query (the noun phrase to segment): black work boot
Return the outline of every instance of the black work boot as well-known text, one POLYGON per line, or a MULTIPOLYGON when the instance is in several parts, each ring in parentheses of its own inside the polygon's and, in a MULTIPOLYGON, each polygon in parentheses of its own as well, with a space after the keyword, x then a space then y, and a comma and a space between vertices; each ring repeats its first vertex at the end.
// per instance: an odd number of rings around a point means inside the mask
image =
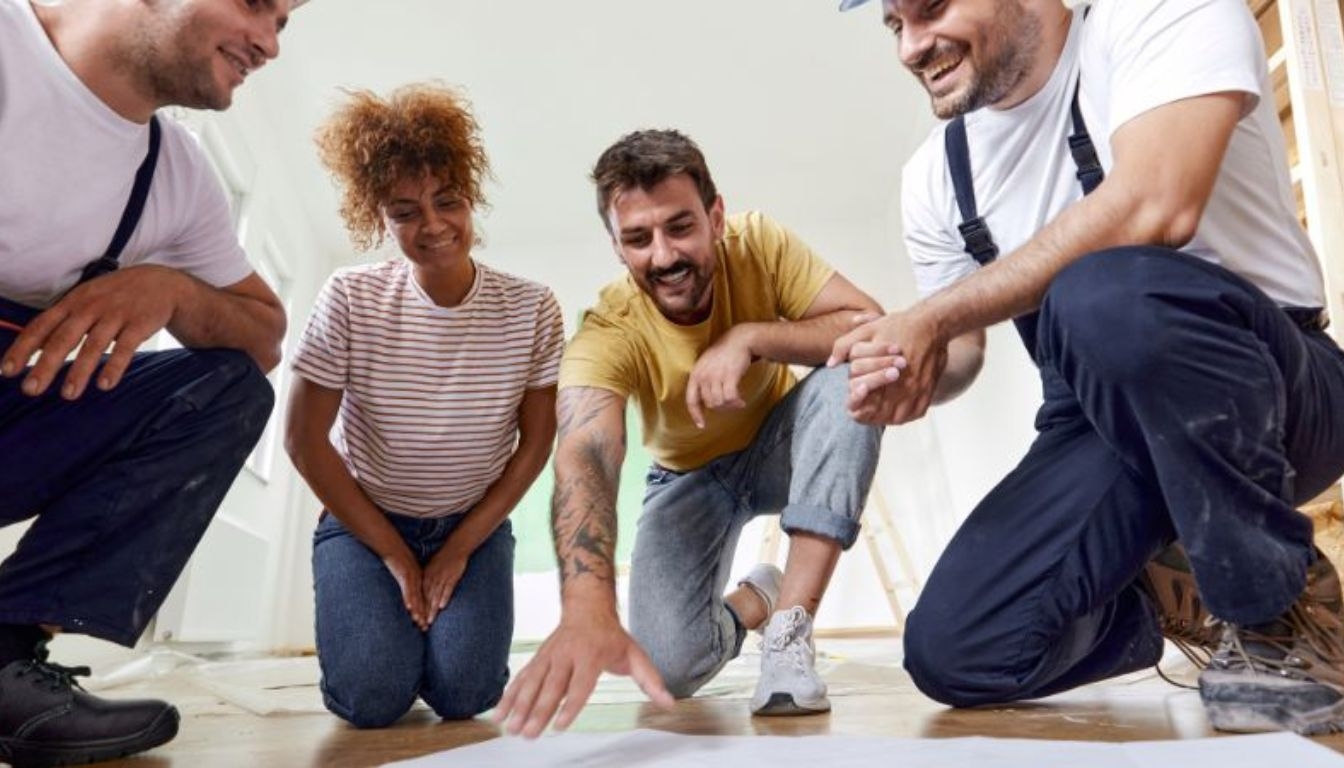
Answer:
POLYGON ((165 702, 153 700, 110 701, 92 695, 82 689, 74 679, 75 675, 89 675, 88 667, 70 668, 48 662, 45 643, 40 643, 33 659, 15 661, 0 669, 0 762, 8 762, 16 768, 73 765, 115 759, 144 751, 167 742, 176 735, 179 721, 178 710, 165 702))

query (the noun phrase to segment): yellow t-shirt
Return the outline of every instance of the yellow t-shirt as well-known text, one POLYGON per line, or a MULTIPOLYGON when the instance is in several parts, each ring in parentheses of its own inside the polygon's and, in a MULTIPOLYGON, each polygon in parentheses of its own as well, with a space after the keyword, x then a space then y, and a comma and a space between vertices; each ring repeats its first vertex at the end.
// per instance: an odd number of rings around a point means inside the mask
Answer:
POLYGON ((799 319, 810 306, 835 271, 795 235, 761 213, 751 212, 727 217, 724 237, 716 245, 719 262, 714 278, 712 312, 705 321, 690 327, 669 322, 628 274, 603 288, 596 306, 586 311, 580 327, 563 355, 558 387, 597 387, 636 399, 641 410, 645 446, 658 464, 674 471, 693 470, 720 456, 746 448, 770 410, 796 382, 786 365, 761 359, 750 366, 739 386, 746 408, 706 411, 706 429, 696 427, 684 402, 687 379, 700 354, 735 324, 799 319))

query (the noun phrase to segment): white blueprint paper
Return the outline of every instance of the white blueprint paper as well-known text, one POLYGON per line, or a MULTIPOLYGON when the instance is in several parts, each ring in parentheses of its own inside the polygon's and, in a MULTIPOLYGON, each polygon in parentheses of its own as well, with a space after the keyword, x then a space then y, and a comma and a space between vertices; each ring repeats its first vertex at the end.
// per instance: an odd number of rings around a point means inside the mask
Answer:
POLYGON ((387 768, 684 768, 744 768, 763 764, 776 768, 842 768, 880 766, 907 768, 1079 768, 1144 768, 1157 765, 1215 766, 1219 768, 1261 768, 1276 765, 1298 768, 1344 768, 1344 756, 1294 734, 1281 733, 1185 740, 1115 743, 982 738, 926 739, 831 736, 691 736, 648 730, 619 733, 572 733, 548 735, 534 741, 505 737, 394 764, 387 768))

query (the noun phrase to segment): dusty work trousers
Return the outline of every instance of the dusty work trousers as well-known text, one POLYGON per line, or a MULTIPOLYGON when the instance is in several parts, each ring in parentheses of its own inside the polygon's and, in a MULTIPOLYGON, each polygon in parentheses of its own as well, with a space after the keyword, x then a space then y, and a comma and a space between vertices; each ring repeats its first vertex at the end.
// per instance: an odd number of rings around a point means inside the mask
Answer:
MULTIPOLYGON (((248 356, 232 349, 184 350, 138 353, 118 386, 106 393, 91 385, 80 399, 68 402, 59 396, 61 378, 41 396, 31 398, 20 391, 21 378, 0 379, 0 526, 36 517, 15 551, 0 566, 0 624, 48 624, 129 646, 134 644, 167 595, 264 428, 275 398, 270 384, 248 356)), ((0 298, 0 351, 7 350, 17 334, 9 325, 25 325, 36 312, 0 298)))
POLYGON ((1300 595, 1313 554, 1311 522, 1294 508, 1344 473, 1344 355, 1324 331, 1310 327, 1307 312, 1286 311, 1246 281, 1206 261, 1161 248, 1122 248, 1090 255, 1062 272, 1047 291, 1034 331, 1035 355, 1043 379, 1044 403, 1037 417, 1038 436, 1023 461, 975 508, 943 553, 908 621, 905 665, 922 691, 945 704, 967 706, 1040 697, 1146 667, 1159 659, 1163 647, 1154 607, 1134 584, 1144 565, 1170 541, 1183 542, 1205 604, 1217 617, 1243 625, 1268 621, 1281 613, 1300 595))

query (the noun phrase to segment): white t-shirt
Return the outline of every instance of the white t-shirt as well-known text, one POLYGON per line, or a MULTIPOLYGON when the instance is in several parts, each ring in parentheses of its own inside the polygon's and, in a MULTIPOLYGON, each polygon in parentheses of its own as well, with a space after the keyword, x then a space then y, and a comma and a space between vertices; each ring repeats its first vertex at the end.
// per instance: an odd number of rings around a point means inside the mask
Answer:
MULTIPOLYGON (((1244 0, 1096 0, 1088 17, 1076 10, 1067 44, 1046 87, 1010 110, 981 109, 965 116, 979 214, 985 218, 1003 257, 1019 247, 1083 194, 1066 140, 1071 131, 1070 102, 1081 70, 1081 108, 1104 170, 1114 164, 1109 141, 1119 127, 1146 111, 1185 98, 1235 90, 1248 94, 1246 112, 1237 125, 1195 238, 1181 250, 1221 265, 1258 286, 1281 305, 1320 308, 1325 302, 1321 267, 1297 219, 1281 129, 1276 116, 1260 34, 1244 0)), ((956 226, 960 222, 940 124, 904 167, 902 195, 905 237, 921 295, 930 295, 976 270, 956 226)))
MULTIPOLYGON (((130 195, 136 171, 147 154, 149 127, 120 117, 88 89, 61 58, 40 25, 29 0, 0 0, 0 297, 35 307, 47 307, 76 283, 84 266, 105 254, 130 195)), ((160 115, 163 133, 157 168, 142 219, 121 255, 120 264, 155 263, 180 269, 215 287, 227 286, 246 278, 252 271, 234 233, 225 196, 196 140, 184 128, 160 115)))
POLYGON ((526 390, 555 385, 565 336, 559 305, 548 287, 477 264, 475 283, 464 302, 452 308, 436 306, 417 283, 405 259, 337 270, 321 291, 292 364, 297 374, 321 386, 344 391, 333 442, 362 488, 383 511, 425 518, 467 512, 502 473, 516 446, 518 409, 526 390))

